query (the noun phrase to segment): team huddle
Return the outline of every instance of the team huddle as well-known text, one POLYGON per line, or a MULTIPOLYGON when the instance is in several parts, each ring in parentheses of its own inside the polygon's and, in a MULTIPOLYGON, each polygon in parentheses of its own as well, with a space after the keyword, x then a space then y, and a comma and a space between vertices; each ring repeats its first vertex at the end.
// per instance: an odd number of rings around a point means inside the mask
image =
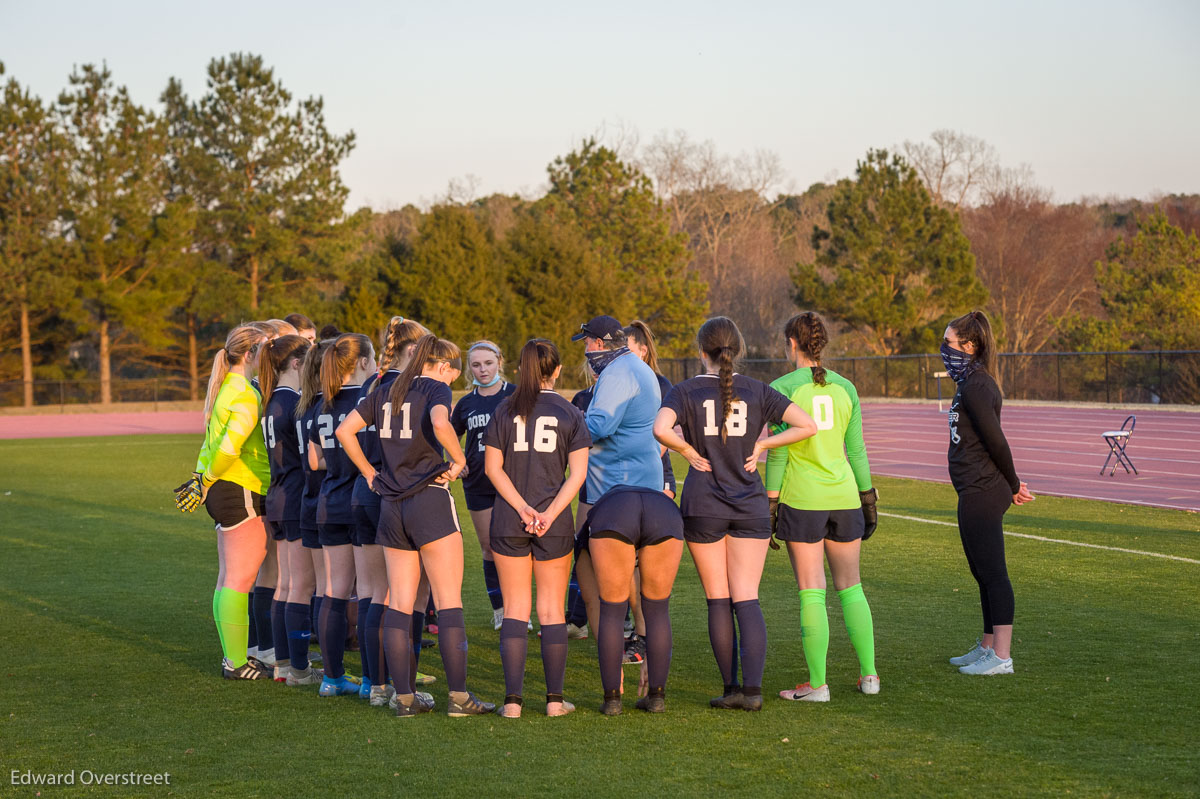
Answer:
MULTIPOLYGON (((316 329, 303 315, 235 327, 215 358, 205 404, 206 434, 193 476, 175 492, 181 511, 204 505, 218 528, 219 571, 213 605, 225 678, 317 685, 320 696, 357 695, 404 718, 432 711, 437 703, 423 688, 436 679, 418 671, 429 619, 434 620, 447 689, 446 714, 521 716, 534 582, 547 716, 571 713, 564 686, 569 639, 596 635, 604 715, 622 713, 622 663, 641 663, 637 708, 662 713, 673 645, 669 602, 686 542, 708 604, 708 634, 723 687, 712 708, 761 710, 768 633, 757 595, 768 549, 785 545, 796 577, 808 681, 778 694, 789 701, 829 702, 825 665, 829 639, 825 575, 827 561, 860 669, 857 690, 878 694, 872 615, 859 578, 859 546, 875 531, 877 516, 857 392, 851 382, 820 364, 829 336, 820 317, 810 311, 791 318, 782 330, 795 370, 768 385, 734 371, 745 344, 733 320, 709 318, 695 335, 703 373, 673 386, 657 373, 653 334, 642 322, 626 327, 610 316, 597 316, 579 327, 592 387, 568 400, 554 390, 564 365, 555 343, 531 338, 519 352, 515 383, 505 381, 503 351, 491 341, 478 341, 464 351, 472 389, 455 404, 450 387, 464 373, 464 352, 412 320, 393 316, 376 348, 366 335, 316 329), (505 679, 505 697, 498 707, 467 689, 468 646, 462 605, 463 540, 450 484, 459 479, 479 542, 505 679), (345 673, 344 656, 352 617, 363 669, 361 680, 345 673), (670 450, 690 464, 677 503, 670 450), (765 484, 757 469, 766 455, 765 484)), ((994 660, 986 585, 981 581, 986 637, 966 659, 994 660)))

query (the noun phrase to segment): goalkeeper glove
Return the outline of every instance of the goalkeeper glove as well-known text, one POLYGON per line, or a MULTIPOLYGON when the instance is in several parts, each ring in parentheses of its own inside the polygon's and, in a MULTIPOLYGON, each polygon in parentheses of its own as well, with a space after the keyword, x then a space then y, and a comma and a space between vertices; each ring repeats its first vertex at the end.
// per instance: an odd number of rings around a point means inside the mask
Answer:
POLYGON ((193 474, 185 483, 174 489, 176 507, 182 512, 189 513, 194 511, 202 503, 204 492, 200 474, 193 474))
POLYGON ((771 537, 769 540, 769 547, 775 550, 779 550, 780 546, 774 536, 777 528, 779 500, 778 497, 769 498, 769 508, 771 531, 771 537))
POLYGON ((877 489, 873 488, 864 491, 860 491, 860 498, 864 519, 865 526, 864 533, 862 540, 864 541, 870 538, 877 528, 878 514, 876 505, 878 497, 877 489))

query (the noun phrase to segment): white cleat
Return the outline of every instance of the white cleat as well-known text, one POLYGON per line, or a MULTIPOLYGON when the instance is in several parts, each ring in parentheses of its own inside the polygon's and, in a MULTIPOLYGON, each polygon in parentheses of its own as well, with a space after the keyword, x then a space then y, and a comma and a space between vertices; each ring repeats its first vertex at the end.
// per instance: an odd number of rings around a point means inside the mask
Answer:
POLYGON ((324 673, 322 669, 316 668, 310 665, 306 670, 299 670, 294 667, 291 667, 289 676, 287 677, 286 684, 291 687, 320 684, 323 681, 324 673))
POLYGON ((964 666, 972 664, 992 651, 991 649, 983 646, 980 640, 977 640, 976 646, 970 651, 963 655, 949 658, 949 664, 956 666, 964 666))
POLYGON ((959 672, 963 674, 985 676, 1012 675, 1014 671, 1012 658, 1001 659, 990 649, 985 656, 968 665, 960 667, 959 672))
POLYGON ((875 695, 879 693, 880 689, 880 678, 876 675, 864 675, 859 678, 857 685, 857 689, 862 693, 866 695, 875 695))
POLYGON ((818 702, 826 702, 830 701, 830 692, 827 684, 814 688, 808 683, 799 685, 794 689, 785 690, 780 692, 780 697, 787 700, 795 701, 818 702))
POLYGON ((493 611, 493 624, 494 630, 499 631, 502 627, 504 616, 504 608, 500 608, 493 611))

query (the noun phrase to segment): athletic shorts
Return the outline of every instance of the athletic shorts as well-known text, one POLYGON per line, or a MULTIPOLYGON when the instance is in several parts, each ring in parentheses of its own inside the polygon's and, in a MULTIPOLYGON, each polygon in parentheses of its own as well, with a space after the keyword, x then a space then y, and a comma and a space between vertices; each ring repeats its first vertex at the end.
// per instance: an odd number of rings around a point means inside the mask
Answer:
POLYGON ((381 502, 366 504, 357 504, 353 506, 353 513, 355 521, 352 544, 358 546, 375 544, 380 515, 381 502))
POLYGON ((430 484, 413 495, 397 501, 385 498, 381 505, 380 518, 376 539, 376 544, 397 549, 416 551, 424 546, 461 530, 454 501, 449 488, 441 484, 430 484))
POLYGON ((517 535, 507 535, 498 537, 493 534, 489 539, 492 552, 498 555, 510 557, 526 557, 532 555, 535 561, 544 561, 555 560, 571 554, 574 547, 574 538, 570 535, 552 534, 548 533, 540 537, 524 533, 517 535))
POLYGON ((770 517, 743 519, 717 519, 705 517, 689 516, 683 518, 684 535, 687 542, 702 544, 718 542, 728 535, 735 538, 769 539, 771 535, 771 522, 770 517))
POLYGON ((494 493, 488 494, 465 493, 465 500, 468 511, 482 511, 491 509, 495 503, 497 497, 494 493))
POLYGON ((660 491, 646 490, 614 490, 607 493, 594 505, 589 515, 587 526, 590 530, 590 538, 616 538, 639 548, 655 544, 670 538, 683 539, 683 521, 678 507, 673 500, 660 491))
POLYGON ((816 543, 827 539, 832 541, 845 543, 861 539, 865 531, 865 523, 862 508, 835 510, 808 510, 796 509, 781 503, 778 507, 776 536, 779 540, 802 543, 816 543))
POLYGON ((299 520, 281 521, 273 521, 264 519, 264 525, 269 536, 278 541, 294 541, 300 539, 299 520))
POLYGON ((355 529, 355 524, 330 523, 318 525, 319 542, 322 547, 331 546, 347 545, 351 544, 355 529))
POLYGON ((301 522, 300 532, 303 548, 318 549, 322 548, 320 543, 318 530, 314 527, 307 527, 301 522))
POLYGON ((218 480, 209 487, 204 503, 206 510, 217 526, 225 530, 231 530, 250 519, 263 516, 265 497, 233 482, 222 480, 218 480))
POLYGON ((577 561, 581 552, 587 551, 588 543, 590 539, 590 531, 586 521, 589 515, 592 506, 581 501, 578 506, 576 519, 577 527, 577 531, 575 535, 574 550, 574 556, 577 561))

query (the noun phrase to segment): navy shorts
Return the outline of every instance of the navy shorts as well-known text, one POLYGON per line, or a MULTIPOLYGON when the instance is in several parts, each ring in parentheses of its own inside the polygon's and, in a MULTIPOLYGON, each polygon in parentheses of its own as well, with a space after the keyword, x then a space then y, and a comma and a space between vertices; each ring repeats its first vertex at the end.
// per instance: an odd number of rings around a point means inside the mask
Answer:
POLYGON ((318 524, 319 542, 322 547, 328 546, 351 545, 356 525, 339 523, 318 524))
POLYGON ((376 538, 376 544, 397 549, 416 551, 424 546, 461 530, 454 501, 449 488, 440 484, 431 484, 414 494, 401 500, 384 499, 381 505, 380 518, 376 538))
POLYGON ((299 541, 302 537, 299 520, 285 520, 281 521, 273 522, 277 529, 282 529, 284 535, 282 540, 290 542, 299 541))
POLYGON ((299 537, 299 532, 298 521, 272 521, 264 518, 264 525, 268 535, 276 541, 286 541, 297 540, 299 537), (295 526, 295 537, 289 537, 288 525, 295 526))
POLYGON ((318 530, 314 527, 305 526, 301 521, 300 533, 303 547, 311 549, 318 549, 322 548, 320 543, 318 530))
POLYGON ((491 550, 498 555, 510 557, 527 557, 531 555, 537 561, 555 560, 570 555, 574 548, 574 538, 570 535, 553 534, 548 533, 540 537, 523 533, 519 535, 491 536, 489 540, 491 550))
POLYGON ((263 515, 265 497, 233 482, 222 480, 218 480, 209 487, 204 501, 205 509, 219 528, 230 531, 249 520, 263 515))
POLYGON ((352 507, 355 521, 353 538, 352 543, 357 546, 370 545, 375 545, 380 515, 381 501, 367 504, 357 504, 352 507))
POLYGON ((718 542, 727 536, 738 538, 769 539, 771 535, 771 521, 769 517, 742 519, 717 519, 705 517, 688 516, 683 519, 684 533, 686 540, 691 543, 705 544, 718 542))
POLYGON ((495 493, 489 494, 480 494, 464 492, 467 509, 470 511, 483 511, 491 509, 495 503, 496 497, 495 493))
POLYGON ((683 540, 683 521, 678 507, 674 501, 658 490, 620 487, 607 492, 592 508, 587 523, 591 538, 616 538, 639 548, 655 544, 670 538, 683 540))
POLYGON ((574 554, 576 560, 578 560, 580 553, 587 551, 588 544, 590 537, 590 531, 586 521, 590 513, 591 505, 580 501, 577 511, 576 524, 577 522, 577 532, 575 533, 574 554))
POLYGON ((796 509, 781 503, 778 508, 776 536, 779 540, 802 543, 817 543, 827 539, 836 542, 846 543, 862 538, 865 531, 865 523, 862 508, 835 510, 808 510, 796 509))

